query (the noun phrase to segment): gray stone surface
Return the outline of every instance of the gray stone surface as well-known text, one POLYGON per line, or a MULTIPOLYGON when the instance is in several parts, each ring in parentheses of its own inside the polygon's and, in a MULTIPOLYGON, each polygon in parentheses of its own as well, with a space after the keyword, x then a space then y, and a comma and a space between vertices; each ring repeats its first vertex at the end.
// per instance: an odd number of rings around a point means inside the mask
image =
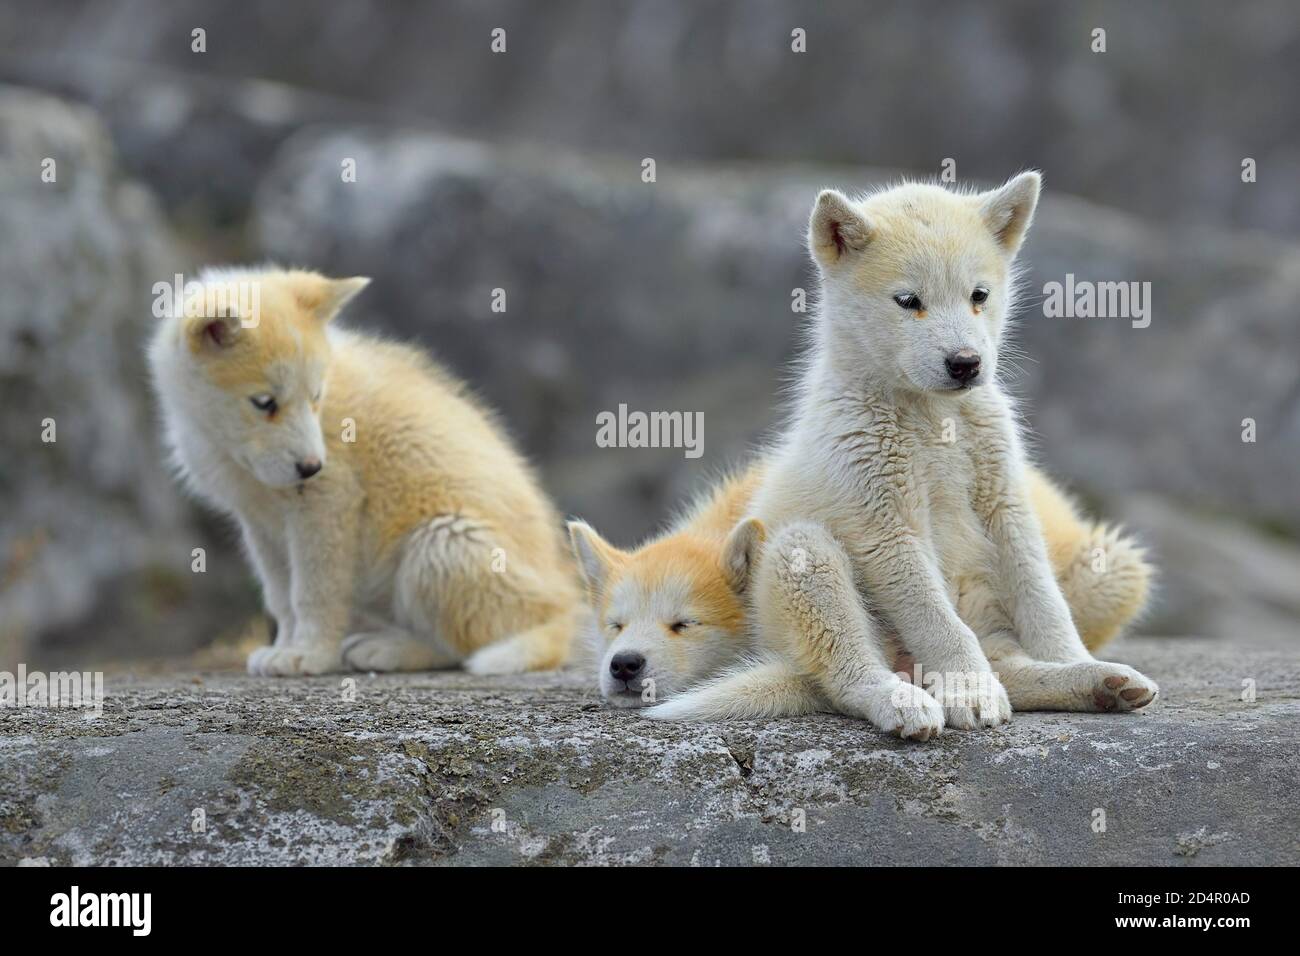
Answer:
POLYGON ((1163 697, 1148 713, 1129 715, 1020 714, 1009 728, 975 733, 950 732, 929 745, 903 744, 853 720, 830 715, 762 722, 663 724, 604 708, 577 673, 488 680, 458 673, 356 678, 356 701, 345 701, 340 677, 285 682, 219 674, 109 678, 105 714, 94 721, 75 711, 0 710, 0 863, 445 864, 797 864, 1300 864, 1300 748, 1300 665, 1293 645, 1147 638, 1123 641, 1112 655, 1159 679, 1163 697), (192 832, 195 809, 204 810, 206 831, 192 832), (1105 833, 1092 830, 1097 808, 1105 811, 1105 833), (1254 681, 1256 700, 1241 700, 1246 680, 1254 681))

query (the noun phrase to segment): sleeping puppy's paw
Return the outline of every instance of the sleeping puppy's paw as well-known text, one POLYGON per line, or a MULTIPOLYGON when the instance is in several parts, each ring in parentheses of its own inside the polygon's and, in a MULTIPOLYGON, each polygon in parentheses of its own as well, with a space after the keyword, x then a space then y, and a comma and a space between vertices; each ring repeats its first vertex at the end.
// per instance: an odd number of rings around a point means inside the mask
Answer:
POLYGON ((317 645, 280 647, 271 646, 259 648, 252 653, 248 660, 248 673, 257 676, 305 676, 339 672, 347 669, 337 648, 317 645))

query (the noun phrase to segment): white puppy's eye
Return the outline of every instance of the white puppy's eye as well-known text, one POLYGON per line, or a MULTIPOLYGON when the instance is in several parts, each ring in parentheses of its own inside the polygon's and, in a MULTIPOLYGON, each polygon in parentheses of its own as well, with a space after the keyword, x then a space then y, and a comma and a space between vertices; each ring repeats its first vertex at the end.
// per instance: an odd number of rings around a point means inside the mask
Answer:
POLYGON ((913 311, 921 311, 923 307, 918 295, 909 292, 896 294, 893 298, 897 305, 905 309, 913 311))
POLYGON ((278 407, 275 397, 268 394, 260 394, 251 397, 250 401, 255 407, 269 415, 275 413, 278 407))
POLYGON ((989 291, 986 287, 980 286, 974 289, 971 296, 971 302, 977 305, 985 303, 990 295, 989 291))
POLYGON ((610 622, 607 626, 610 631, 616 634, 622 631, 624 627, 623 623, 614 622, 610 622))
POLYGON ((670 630, 675 634, 679 634, 698 623, 694 620, 684 619, 673 622, 670 626, 670 630))

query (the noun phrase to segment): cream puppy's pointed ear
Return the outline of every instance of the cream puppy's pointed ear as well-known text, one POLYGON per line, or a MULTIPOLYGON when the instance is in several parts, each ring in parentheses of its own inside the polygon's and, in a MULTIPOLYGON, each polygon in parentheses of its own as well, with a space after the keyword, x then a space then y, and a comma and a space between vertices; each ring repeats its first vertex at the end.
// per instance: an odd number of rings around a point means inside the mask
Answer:
POLYGON ((818 263, 825 268, 831 268, 863 251, 870 242, 872 231, 866 219, 849 198, 834 189, 826 189, 819 194, 810 219, 809 240, 812 252, 818 263))
POLYGON ((723 573, 733 591, 739 594, 746 591, 753 568, 758 558, 758 553, 766 537, 766 528, 758 518, 747 518, 738 523, 729 534, 723 546, 720 562, 723 573))
POLYGON ((984 221, 1008 257, 1015 256, 1032 221, 1041 189, 1041 175, 1035 171, 1028 171, 1013 178, 1000 188, 976 196, 984 221))
POLYGON ((233 309, 227 309, 221 314, 209 316, 198 316, 188 319, 186 328, 192 349, 194 352, 223 350, 234 345, 242 327, 241 320, 233 309))
POLYGON ((368 286, 371 280, 367 277, 355 277, 339 279, 332 279, 313 273, 296 273, 294 277, 294 296, 301 307, 315 315, 321 322, 330 322, 348 302, 368 286))
POLYGON ((603 539, 591 526, 581 520, 574 520, 567 523, 573 551, 591 602, 595 603, 607 581, 611 570, 623 557, 623 553, 603 539))

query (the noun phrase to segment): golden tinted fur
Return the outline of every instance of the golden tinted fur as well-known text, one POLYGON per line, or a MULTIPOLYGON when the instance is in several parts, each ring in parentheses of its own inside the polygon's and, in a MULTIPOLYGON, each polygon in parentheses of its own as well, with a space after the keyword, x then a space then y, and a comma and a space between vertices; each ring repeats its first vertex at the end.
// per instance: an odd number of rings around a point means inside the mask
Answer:
MULTIPOLYGON (((746 609, 747 581, 737 590, 727 549, 750 507, 764 474, 761 462, 722 481, 667 532, 629 553, 612 546, 581 521, 570 524, 575 551, 588 582, 590 599, 601 636, 598 679, 603 694, 618 706, 639 706, 671 700, 672 695, 717 676, 752 653, 746 609), (611 596, 634 596, 633 604, 646 614, 658 610, 653 627, 629 636, 625 620, 623 633, 611 632, 611 596), (645 657, 644 675, 622 682, 611 679, 610 664, 616 653, 634 651, 645 657), (685 618, 693 623, 676 634, 670 625, 685 618), (653 693, 647 695, 643 684, 653 682, 653 693)), ((1030 468, 1028 481, 1058 579, 1088 648, 1095 649, 1117 634, 1145 606, 1151 573, 1139 548, 1113 531, 1083 519, 1069 499, 1038 470, 1030 468), (1109 564, 1104 573, 1094 571, 1096 547, 1104 547, 1109 564)), ((754 710, 777 715, 824 706, 815 691, 800 690, 787 670, 774 666, 746 685, 746 693, 770 696, 766 706, 756 700, 754 710)), ((895 667, 911 670, 907 657, 896 654, 895 667)))
POLYGON ((309 674, 343 669, 408 670, 464 663, 475 672, 492 673, 554 667, 566 659, 580 604, 557 516, 521 456, 512 448, 493 419, 457 381, 416 350, 328 324, 366 280, 331 280, 313 273, 269 270, 204 274, 204 284, 258 283, 261 307, 253 325, 248 314, 166 318, 150 352, 166 433, 183 477, 199 496, 238 520, 267 605, 278 624, 275 646, 257 651, 248 664, 256 674, 309 674))

